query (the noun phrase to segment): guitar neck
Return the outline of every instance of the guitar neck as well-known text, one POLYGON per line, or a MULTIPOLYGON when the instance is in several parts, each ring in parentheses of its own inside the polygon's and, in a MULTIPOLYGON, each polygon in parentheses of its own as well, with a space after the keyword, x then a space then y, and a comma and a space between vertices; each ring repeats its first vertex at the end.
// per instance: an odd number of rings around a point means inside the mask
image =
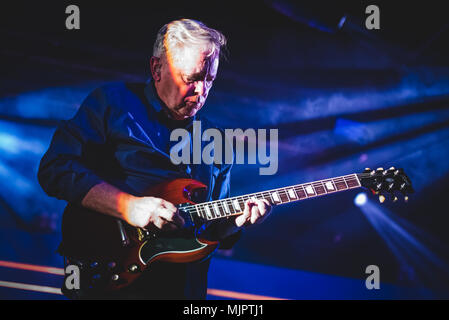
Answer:
POLYGON ((339 192, 362 187, 358 175, 353 174, 327 179, 270 190, 234 197, 208 202, 192 205, 188 208, 190 212, 205 220, 212 220, 240 214, 243 212, 245 202, 249 199, 265 199, 274 205, 278 205, 339 192))

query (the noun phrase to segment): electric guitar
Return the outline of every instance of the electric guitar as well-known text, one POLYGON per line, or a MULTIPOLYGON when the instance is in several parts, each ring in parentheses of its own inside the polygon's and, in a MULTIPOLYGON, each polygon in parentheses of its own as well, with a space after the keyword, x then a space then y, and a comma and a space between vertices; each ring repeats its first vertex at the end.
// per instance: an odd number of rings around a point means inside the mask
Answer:
POLYGON ((191 179, 178 179, 159 184, 148 191, 148 195, 165 199, 178 207, 180 214, 186 222, 184 227, 175 231, 166 232, 133 227, 121 220, 84 208, 68 206, 65 211, 71 211, 65 217, 81 216, 84 223, 77 225, 63 220, 63 233, 66 237, 83 235, 88 238, 96 237, 95 246, 105 249, 90 252, 97 258, 83 262, 82 268, 95 280, 101 279, 101 286, 108 290, 115 290, 127 286, 138 278, 146 268, 151 268, 152 263, 159 260, 168 262, 183 263, 198 261, 208 257, 218 246, 219 242, 204 239, 199 231, 205 222, 242 214, 245 201, 252 198, 267 199, 273 206, 363 187, 378 195, 380 202, 384 202, 388 196, 393 201, 398 200, 397 195, 401 194, 407 202, 409 194, 414 192, 410 180, 402 169, 392 168, 386 170, 379 168, 375 170, 367 169, 362 173, 357 173, 255 193, 197 204, 192 201, 194 194, 206 188, 201 182, 191 179))

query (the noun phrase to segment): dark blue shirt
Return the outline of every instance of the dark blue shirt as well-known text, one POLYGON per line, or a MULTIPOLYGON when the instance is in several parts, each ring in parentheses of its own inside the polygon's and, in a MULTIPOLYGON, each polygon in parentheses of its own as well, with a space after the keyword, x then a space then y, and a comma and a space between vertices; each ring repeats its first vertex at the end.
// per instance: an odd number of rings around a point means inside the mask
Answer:
POLYGON ((204 200, 214 200, 229 196, 230 174, 231 164, 174 165, 170 159, 170 149, 175 142, 170 142, 170 132, 176 128, 184 128, 191 132, 193 120, 201 121, 202 131, 212 127, 219 129, 203 117, 196 116, 184 121, 172 121, 164 111, 165 107, 159 99, 153 85, 116 83, 104 86, 93 91, 85 100, 74 117, 69 120, 61 122, 54 135, 50 147, 41 161, 38 177, 42 187, 49 195, 73 203, 79 203, 93 186, 103 181, 110 183, 133 195, 140 196, 150 187, 167 179, 182 178, 193 178, 207 185, 209 192, 204 200))
MULTIPOLYGON (((73 118, 66 121, 62 121, 55 132, 48 150, 41 161, 38 174, 39 183, 48 195, 79 205, 89 190, 98 183, 105 181, 134 196, 143 196, 146 190, 158 183, 177 178, 193 178, 208 186, 204 201, 216 200, 230 196, 230 173, 232 164, 186 164, 174 165, 170 159, 170 149, 176 142, 170 142, 170 134, 173 129, 184 128, 192 134, 193 120, 201 121, 201 131, 211 128, 221 129, 199 115, 183 121, 176 121, 167 116, 167 108, 158 97, 153 83, 143 84, 114 83, 103 86, 95 90, 86 98, 73 118)), ((173 267, 172 272, 185 273, 179 280, 184 291, 184 297, 199 297, 186 291, 202 292, 205 296, 206 277, 208 265, 198 263, 187 267, 173 267)), ((236 234, 222 239, 222 248, 230 248, 237 239, 236 234)), ((169 268, 165 265, 161 270, 169 268)))

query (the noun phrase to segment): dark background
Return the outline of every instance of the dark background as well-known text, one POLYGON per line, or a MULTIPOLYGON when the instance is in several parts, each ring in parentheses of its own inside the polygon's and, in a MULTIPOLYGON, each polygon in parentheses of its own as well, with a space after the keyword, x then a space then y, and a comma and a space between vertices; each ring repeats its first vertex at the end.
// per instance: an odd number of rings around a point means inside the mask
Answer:
POLYGON ((53 251, 59 240, 59 226, 64 202, 47 197, 37 184, 36 175, 40 158, 46 150, 58 120, 71 118, 86 95, 96 86, 113 81, 145 81, 149 75, 148 64, 156 34, 160 27, 172 20, 182 18, 197 19, 223 32, 228 40, 226 53, 220 64, 219 74, 203 112, 226 128, 275 128, 279 130, 279 170, 275 176, 259 176, 259 165, 236 165, 233 170, 232 194, 237 195, 362 171, 366 167, 403 167, 413 182, 416 192, 408 203, 386 203, 379 205, 375 197, 370 197, 366 206, 357 207, 353 198, 362 190, 355 190, 326 197, 278 207, 264 224, 248 230, 232 252, 220 253, 223 259, 241 261, 358 279, 364 279, 366 265, 379 265, 383 282, 402 286, 429 289, 437 297, 447 297, 449 289, 448 212, 447 207, 449 139, 449 24, 443 2, 427 1, 271 1, 197 1, 193 2, 107 1, 17 1, 0 7, 0 226, 2 233, 1 259, 53 265, 60 263, 53 251), (81 13, 81 30, 65 29, 65 7, 70 4, 79 5, 81 13), (380 30, 367 30, 365 9, 371 3, 380 7, 380 30))

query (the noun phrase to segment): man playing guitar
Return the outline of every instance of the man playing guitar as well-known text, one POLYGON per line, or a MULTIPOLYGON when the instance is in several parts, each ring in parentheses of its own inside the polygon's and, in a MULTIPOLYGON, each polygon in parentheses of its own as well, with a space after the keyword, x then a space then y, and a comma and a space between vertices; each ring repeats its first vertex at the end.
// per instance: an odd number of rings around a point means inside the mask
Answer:
MULTIPOLYGON (((155 299, 202 299, 206 297, 209 256, 200 261, 184 262, 158 261, 142 272, 137 280, 117 290, 109 290, 99 284, 106 275, 96 269, 102 257, 105 262, 104 270, 114 270, 118 262, 108 260, 114 253, 111 245, 118 239, 126 247, 128 239, 127 229, 130 225, 140 231, 175 232, 183 228, 186 223, 176 204, 155 195, 148 195, 147 190, 163 182, 178 179, 194 179, 206 185, 207 194, 200 196, 203 202, 229 197, 231 164, 210 164, 174 165, 170 160, 170 132, 177 128, 192 130, 192 120, 201 121, 204 130, 215 126, 197 113, 204 105, 218 70, 220 50, 227 40, 221 33, 195 20, 183 19, 164 25, 158 33, 150 63, 152 80, 146 84, 114 83, 103 86, 95 90, 86 98, 73 118, 60 124, 55 132, 48 150, 41 161, 38 174, 39 183, 48 195, 65 200, 69 203, 64 214, 62 232, 63 239, 58 251, 64 256, 67 263, 79 265, 81 270, 81 289, 69 290, 63 285, 62 291, 66 296, 76 299, 124 299, 128 298, 155 299), (94 225, 94 220, 104 218, 106 222, 94 225)), ((271 203, 265 199, 247 199, 241 213, 220 221, 213 221, 203 225, 203 235, 209 240, 218 242, 221 248, 231 248, 238 239, 242 228, 264 221, 271 211, 271 203)), ((106 277, 119 281, 121 276, 113 272, 106 277)), ((127 271, 130 275, 140 266, 132 264, 127 271)))

